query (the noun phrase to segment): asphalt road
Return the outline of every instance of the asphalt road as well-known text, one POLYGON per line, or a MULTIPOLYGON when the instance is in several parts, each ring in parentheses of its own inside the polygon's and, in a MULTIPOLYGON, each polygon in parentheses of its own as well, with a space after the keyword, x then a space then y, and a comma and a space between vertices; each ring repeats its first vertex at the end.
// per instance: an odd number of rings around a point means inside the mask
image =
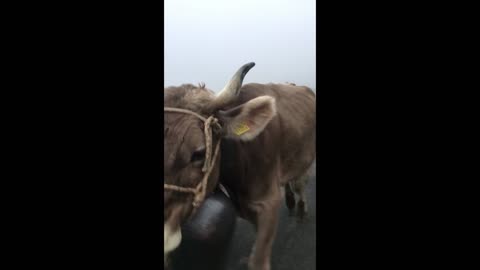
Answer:
MULTIPOLYGON (((309 180, 307 190, 308 215, 300 222, 295 216, 290 216, 284 201, 280 211, 279 224, 277 230, 277 234, 273 246, 271 262, 272 270, 311 270, 316 269, 316 176, 314 172, 312 176, 309 180)), ((254 242, 255 234, 253 226, 243 219, 237 218, 237 222, 234 235, 232 242, 231 251, 227 260, 227 270, 247 270, 247 260, 254 242)))

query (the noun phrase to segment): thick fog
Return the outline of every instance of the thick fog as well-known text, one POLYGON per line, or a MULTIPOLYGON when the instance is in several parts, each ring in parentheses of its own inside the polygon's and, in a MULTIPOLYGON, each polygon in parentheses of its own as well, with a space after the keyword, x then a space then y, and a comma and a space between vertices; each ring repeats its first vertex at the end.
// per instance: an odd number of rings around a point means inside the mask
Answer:
POLYGON ((311 87, 316 91, 315 70, 315 0, 165 0, 165 86, 204 82, 210 90, 219 91, 239 67, 248 62, 255 62, 256 66, 245 77, 244 83, 255 82, 263 83, 276 82, 281 83, 290 82, 311 87))

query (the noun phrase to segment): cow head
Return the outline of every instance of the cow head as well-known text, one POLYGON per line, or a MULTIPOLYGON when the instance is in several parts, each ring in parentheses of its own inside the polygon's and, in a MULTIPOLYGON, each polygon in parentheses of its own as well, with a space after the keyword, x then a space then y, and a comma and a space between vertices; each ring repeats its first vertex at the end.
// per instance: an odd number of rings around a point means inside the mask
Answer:
MULTIPOLYGON (((213 133, 213 146, 224 137, 235 140, 241 140, 246 141, 251 140, 261 133, 276 113, 275 100, 268 96, 260 96, 238 106, 227 110, 225 109, 235 101, 240 91, 244 77, 255 64, 251 62, 241 67, 223 89, 216 95, 202 84, 198 87, 188 84, 177 87, 166 88, 164 92, 164 106, 188 110, 196 113, 206 118, 212 116, 217 118, 221 127, 219 131, 213 133)), ((204 131, 204 122, 196 116, 186 113, 164 112, 164 183, 181 187, 194 188, 200 183, 204 175, 203 169, 206 153, 206 139, 204 131)), ((181 239, 180 226, 192 215, 194 195, 190 193, 185 193, 168 190, 164 190, 164 256, 179 246, 181 239)), ((208 179, 207 194, 213 191, 218 181, 220 164, 220 155, 218 155, 211 173, 208 179)))

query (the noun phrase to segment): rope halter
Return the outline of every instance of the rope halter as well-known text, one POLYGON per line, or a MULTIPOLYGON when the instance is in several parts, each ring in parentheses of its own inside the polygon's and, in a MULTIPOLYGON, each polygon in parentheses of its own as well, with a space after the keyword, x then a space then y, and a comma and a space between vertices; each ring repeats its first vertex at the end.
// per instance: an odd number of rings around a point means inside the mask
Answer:
POLYGON ((215 148, 215 151, 212 158, 213 128, 211 127, 215 124, 218 129, 222 129, 217 119, 213 116, 206 118, 194 112, 189 110, 176 108, 164 107, 164 112, 168 112, 189 114, 195 116, 204 122, 204 129, 206 144, 206 155, 204 165, 202 171, 204 174, 202 181, 194 188, 175 186, 177 185, 164 184, 164 190, 168 190, 180 192, 185 193, 192 193, 194 196, 193 205, 195 211, 205 198, 206 194, 207 182, 215 164, 216 159, 218 155, 220 143, 221 140, 218 141, 215 148))

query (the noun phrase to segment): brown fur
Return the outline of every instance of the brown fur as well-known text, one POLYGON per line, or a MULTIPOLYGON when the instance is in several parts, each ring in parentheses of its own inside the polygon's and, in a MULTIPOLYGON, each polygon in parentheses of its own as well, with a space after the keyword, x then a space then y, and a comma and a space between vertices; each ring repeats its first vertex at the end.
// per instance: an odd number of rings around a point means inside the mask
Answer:
POLYGON ((191 110, 195 112, 202 113, 206 113, 206 108, 207 110, 209 104, 211 104, 215 97, 214 92, 205 88, 205 84, 199 84, 199 86, 195 86, 191 84, 184 84, 178 87, 169 87, 164 90, 164 106, 167 107, 181 108, 191 110))
MULTIPOLYGON (((222 125, 226 126, 231 118, 241 115, 245 104, 260 96, 268 96, 276 102, 271 104, 264 100, 258 110, 268 114, 268 123, 257 136, 249 139, 235 139, 234 135, 222 139, 221 154, 209 183, 210 191, 219 180, 233 191, 232 197, 240 215, 253 223, 257 231, 257 237, 249 262, 249 269, 262 270, 270 270, 271 249, 275 235, 281 198, 282 197, 280 187, 290 182, 302 181, 315 158, 315 94, 307 87, 282 84, 247 84, 242 87, 236 100, 224 107, 220 111, 210 112, 206 109, 215 97, 212 92, 205 88, 185 85, 165 89, 165 106, 189 109, 202 114, 213 113, 218 117, 222 125), (273 113, 267 104, 276 106, 273 113)), ((183 186, 194 187, 202 178, 198 168, 191 165, 188 160, 192 152, 201 145, 204 138, 201 129, 203 123, 190 115, 165 113, 165 182, 183 186)), ((187 214, 190 210, 191 196, 174 194, 165 192, 165 211, 175 205, 183 205, 187 214)), ((304 185, 300 182, 293 187, 300 187, 299 194, 303 192, 304 185)))

